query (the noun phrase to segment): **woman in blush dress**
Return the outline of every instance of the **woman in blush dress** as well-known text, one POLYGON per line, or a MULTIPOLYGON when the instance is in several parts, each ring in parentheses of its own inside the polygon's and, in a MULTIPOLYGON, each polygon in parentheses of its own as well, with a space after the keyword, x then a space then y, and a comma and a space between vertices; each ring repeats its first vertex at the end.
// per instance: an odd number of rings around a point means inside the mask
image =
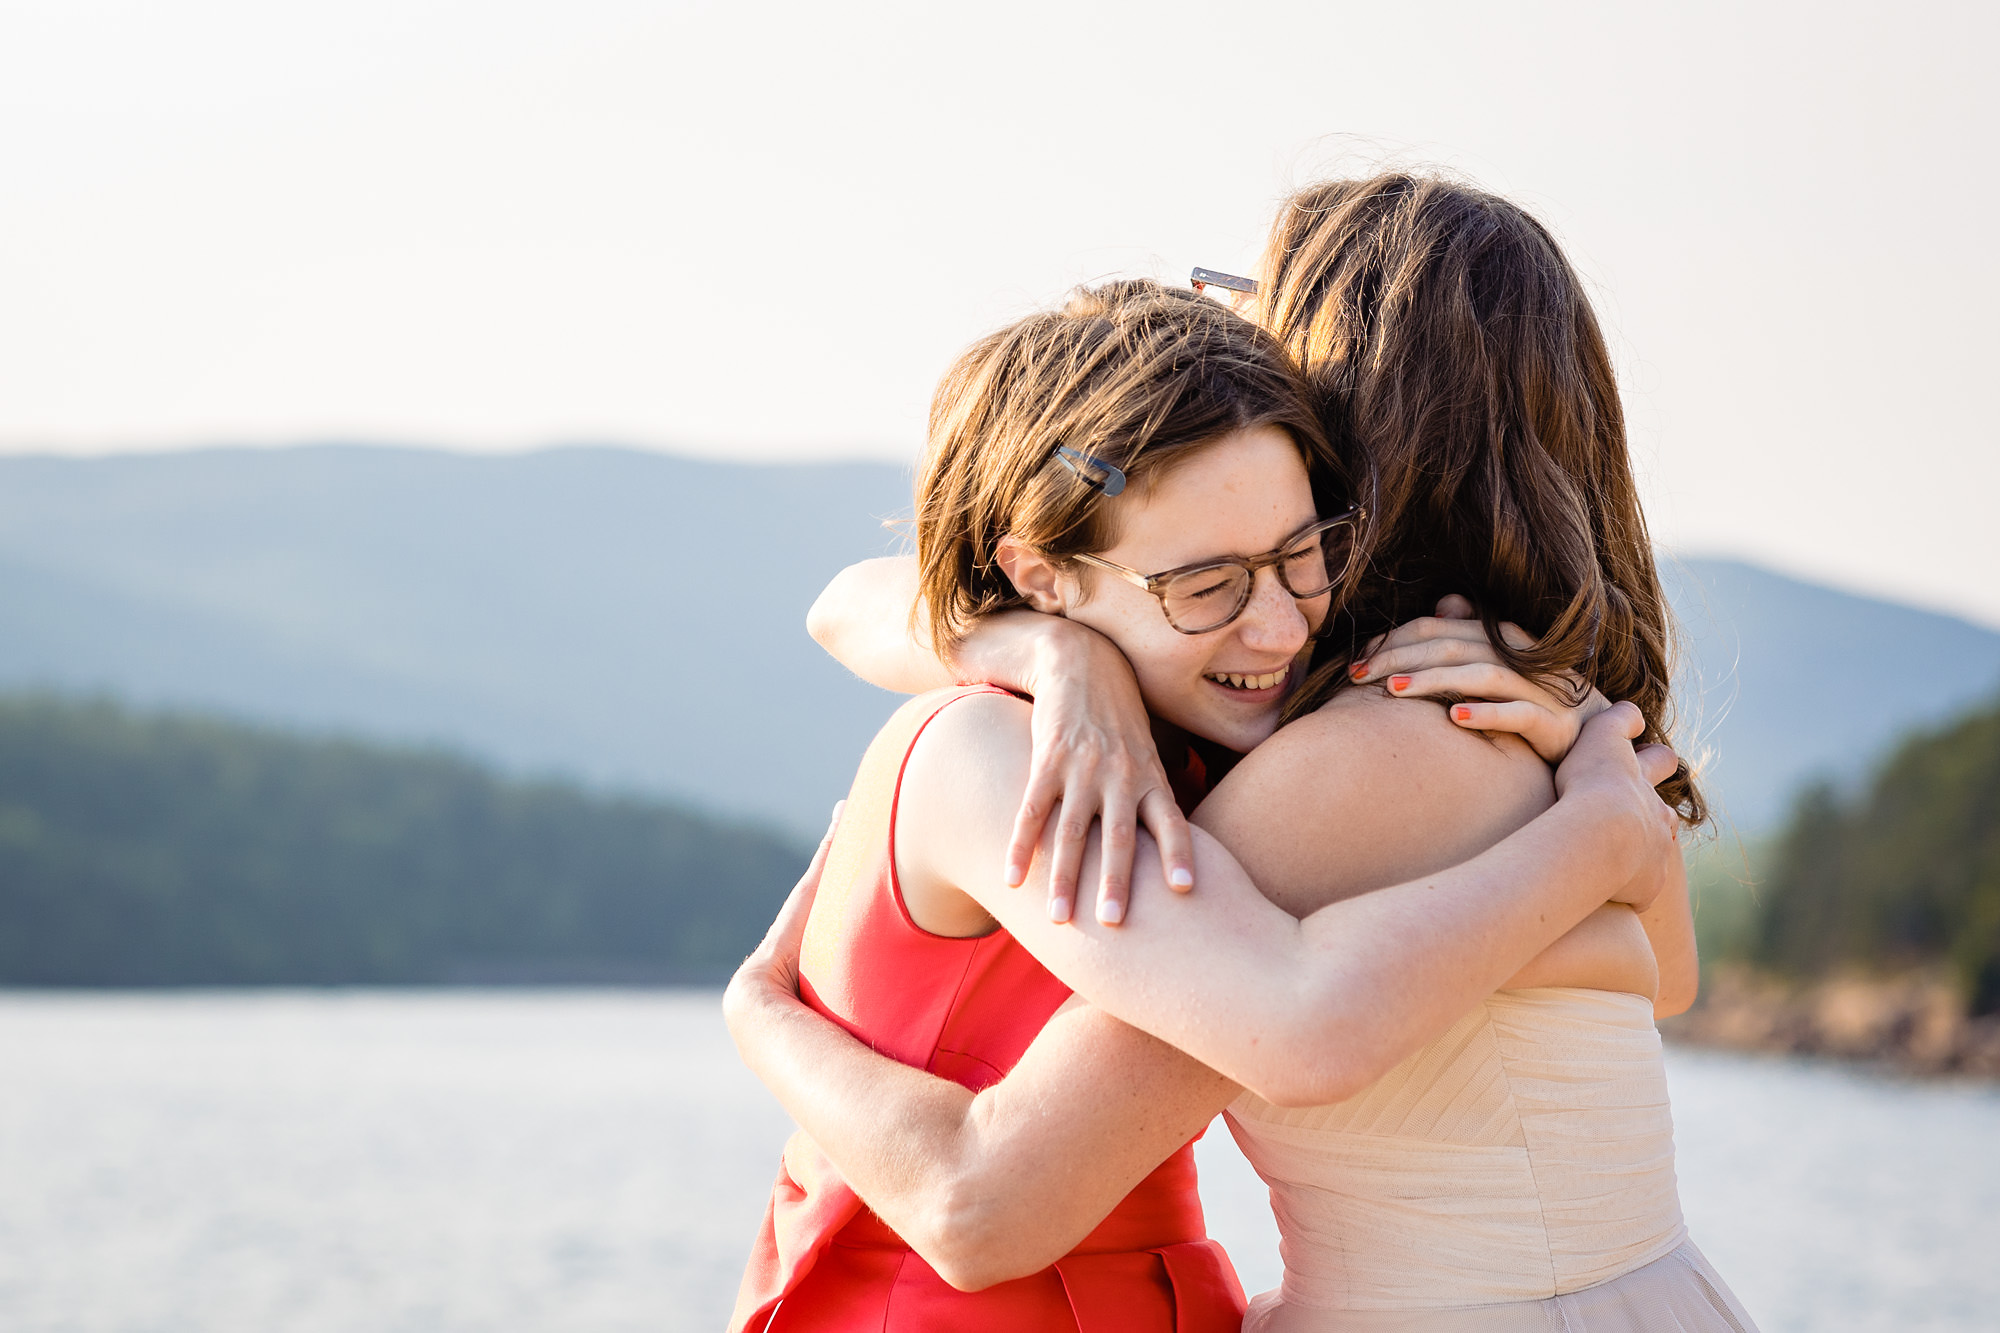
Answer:
MULTIPOLYGON (((1631 476, 1610 358, 1579 282, 1544 228, 1508 202, 1449 181, 1396 175, 1315 187, 1287 201, 1264 261, 1259 313, 1301 361, 1335 441, 1351 450, 1375 512, 1364 576, 1328 617, 1312 675, 1286 706, 1296 719, 1245 758, 1202 805, 1195 822, 1225 843, 1273 903, 1302 914, 1443 868, 1519 825, 1549 800, 1545 768, 1492 731, 1525 701, 1417 708, 1391 697, 1475 692, 1504 663, 1563 691, 1570 678, 1665 711, 1667 618, 1631 476), (1404 614, 1463 591, 1484 620, 1431 620, 1368 647, 1404 614)), ((1263 1330, 1750 1330, 1750 1319, 1685 1234, 1674 1184, 1670 1111, 1654 1018, 1691 1000, 1693 959, 1683 879, 1663 906, 1641 917, 1608 908, 1371 1082, 1318 1098, 1299 1088, 1245 1091, 1228 1108, 1240 1145, 1271 1186, 1286 1266, 1284 1285, 1254 1302, 1247 1326, 1263 1330)), ((1032 1238, 1063 1229, 1053 1197, 1096 1199, 1119 1175, 1117 1155, 1179 1098, 1178 1071, 1149 1070, 1146 1096, 1107 1093, 1105 1073, 1028 1049, 1010 1077, 971 1096, 892 1069, 787 997, 788 922, 782 918, 766 948, 744 966, 731 1016, 746 1057, 870 1202, 940 1218, 937 1246, 962 1233, 995 1254, 1034 1257, 1032 1238), (1067 1150, 1050 1153, 1031 1127, 1053 1122, 1067 1150)), ((1225 1068, 1183 1037, 1189 981, 1098 922, 1073 927, 1089 944, 1036 951, 1079 994, 1225 1068)), ((1160 891, 1161 860, 1143 848, 1134 866, 1134 924, 1183 907, 1160 891)), ((849 602, 908 602, 908 574, 878 567, 849 581, 849 602)), ((1699 793, 1683 770, 1664 789, 1690 825, 1701 818, 1699 793)), ((1118 673, 1096 670, 1084 697, 1117 689, 1118 673)), ((874 635, 848 612, 831 638, 874 635)), ((855 658, 882 662, 898 651, 878 642, 855 658)), ((1392 1002, 1419 1005, 1429 997, 1401 984, 1392 1002)))

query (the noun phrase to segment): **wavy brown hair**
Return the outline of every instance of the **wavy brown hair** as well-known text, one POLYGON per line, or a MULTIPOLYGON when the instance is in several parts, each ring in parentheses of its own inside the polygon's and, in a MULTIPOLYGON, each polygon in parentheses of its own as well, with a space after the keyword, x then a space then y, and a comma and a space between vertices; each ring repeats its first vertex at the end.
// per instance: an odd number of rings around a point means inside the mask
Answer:
MULTIPOLYGON (((1631 469, 1617 384, 1604 338, 1578 277, 1544 226, 1507 200, 1441 177, 1391 173, 1309 186, 1282 204, 1261 266, 1263 320, 1290 349, 1308 379, 1329 434, 1366 471, 1370 515, 1361 579, 1319 643, 1312 675, 1288 706, 1288 717, 1313 709, 1348 683, 1348 667, 1367 640, 1460 592, 1475 601, 1498 655, 1524 674, 1566 690, 1573 676, 1639 705, 1648 720, 1647 739, 1664 739, 1670 712, 1670 620, 1631 469), (1515 650, 1497 632, 1502 621, 1516 622, 1538 639, 1533 649, 1515 650)), ((1685 763, 1661 791, 1691 825, 1707 817, 1702 797, 1685 763)))
POLYGON ((1326 444, 1319 417, 1287 353, 1270 333, 1213 300, 1146 280, 1122 280, 1076 291, 1063 306, 1030 316, 977 342, 952 365, 933 397, 927 450, 916 484, 916 540, 923 604, 930 611, 932 643, 947 658, 972 621, 1023 601, 994 558, 999 539, 1010 534, 1060 563, 1116 544, 1119 501, 1088 485, 1055 450, 1064 446, 1121 468, 1133 498, 1180 462, 1232 432, 1272 425, 1289 434, 1322 491, 1346 475, 1326 444))

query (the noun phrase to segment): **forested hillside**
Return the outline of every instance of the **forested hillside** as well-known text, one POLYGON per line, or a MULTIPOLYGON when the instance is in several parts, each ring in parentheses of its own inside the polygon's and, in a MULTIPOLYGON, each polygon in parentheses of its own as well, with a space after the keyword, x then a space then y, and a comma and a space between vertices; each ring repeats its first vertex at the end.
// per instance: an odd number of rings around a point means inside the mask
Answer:
POLYGON ((295 737, 230 722, 30 696, 0 699, 0 984, 402 983, 447 980, 708 980, 724 973, 758 937, 805 860, 803 849, 777 834, 692 813, 658 801, 605 797, 565 784, 511 780, 444 753, 295 737))
MULTIPOLYGON (((556 772, 784 826, 810 840, 895 699, 852 678, 805 636, 805 609, 841 565, 894 548, 899 536, 882 521, 909 511, 910 477, 891 464, 739 465, 596 447, 482 458, 424 450, 327 446, 90 458, 0 457, 0 690, 51 689, 401 743, 441 742, 516 772, 556 772)), ((1933 725, 2000 687, 2000 633, 1946 616, 1820 587, 1728 560, 1665 560, 1663 569, 1690 650, 1682 664, 1680 746, 1704 764, 1707 790, 1728 823, 1750 835, 1771 833, 1805 778, 1857 776, 1908 728, 1933 725)))
POLYGON ((1750 949, 1754 962, 1796 978, 1815 978, 1847 968, 1889 972, 1948 965, 1975 1016, 2000 1011, 2000 702, 1952 725, 1911 738, 1891 755, 1863 790, 1846 799, 1824 785, 1808 791, 1771 853, 1750 949))

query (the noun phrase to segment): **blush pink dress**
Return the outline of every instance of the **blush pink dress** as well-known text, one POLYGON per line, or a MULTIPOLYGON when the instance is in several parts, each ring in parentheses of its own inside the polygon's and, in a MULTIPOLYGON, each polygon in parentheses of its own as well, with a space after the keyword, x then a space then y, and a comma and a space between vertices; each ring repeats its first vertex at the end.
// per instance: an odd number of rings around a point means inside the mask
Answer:
POLYGON ((1660 1040, 1645 997, 1594 990, 1552 988, 1499 992, 1365 1091, 1341 1104, 1281 1109, 1246 1092, 1227 1113, 1239 1145, 1270 1188, 1285 1267, 1282 1286, 1252 1300, 1244 1333, 1755 1333, 1749 1316, 1687 1236, 1677 1196, 1672 1125, 1660 1040))

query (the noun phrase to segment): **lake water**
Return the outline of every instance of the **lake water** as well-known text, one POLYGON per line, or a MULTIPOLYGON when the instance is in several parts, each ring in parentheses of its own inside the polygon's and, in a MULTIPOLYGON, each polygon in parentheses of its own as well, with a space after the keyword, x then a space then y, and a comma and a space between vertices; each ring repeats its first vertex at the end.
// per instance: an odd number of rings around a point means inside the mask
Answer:
MULTIPOLYGON (((0 1328, 10 1333, 404 1333, 713 1330, 723 1325, 789 1122, 734 1059, 712 992, 363 991, 314 993, 0 994, 0 1328)), ((1907 1083, 1835 1067, 1676 1050, 1670 1054, 1684 1202, 1694 1234, 1769 1333, 1995 1329, 2000 1316, 2000 1091, 1988 1086, 1907 1083)), ((1219 1128, 1200 1150, 1212 1223, 1254 1291, 1275 1281, 1274 1235, 1259 1185, 1219 1128)))

